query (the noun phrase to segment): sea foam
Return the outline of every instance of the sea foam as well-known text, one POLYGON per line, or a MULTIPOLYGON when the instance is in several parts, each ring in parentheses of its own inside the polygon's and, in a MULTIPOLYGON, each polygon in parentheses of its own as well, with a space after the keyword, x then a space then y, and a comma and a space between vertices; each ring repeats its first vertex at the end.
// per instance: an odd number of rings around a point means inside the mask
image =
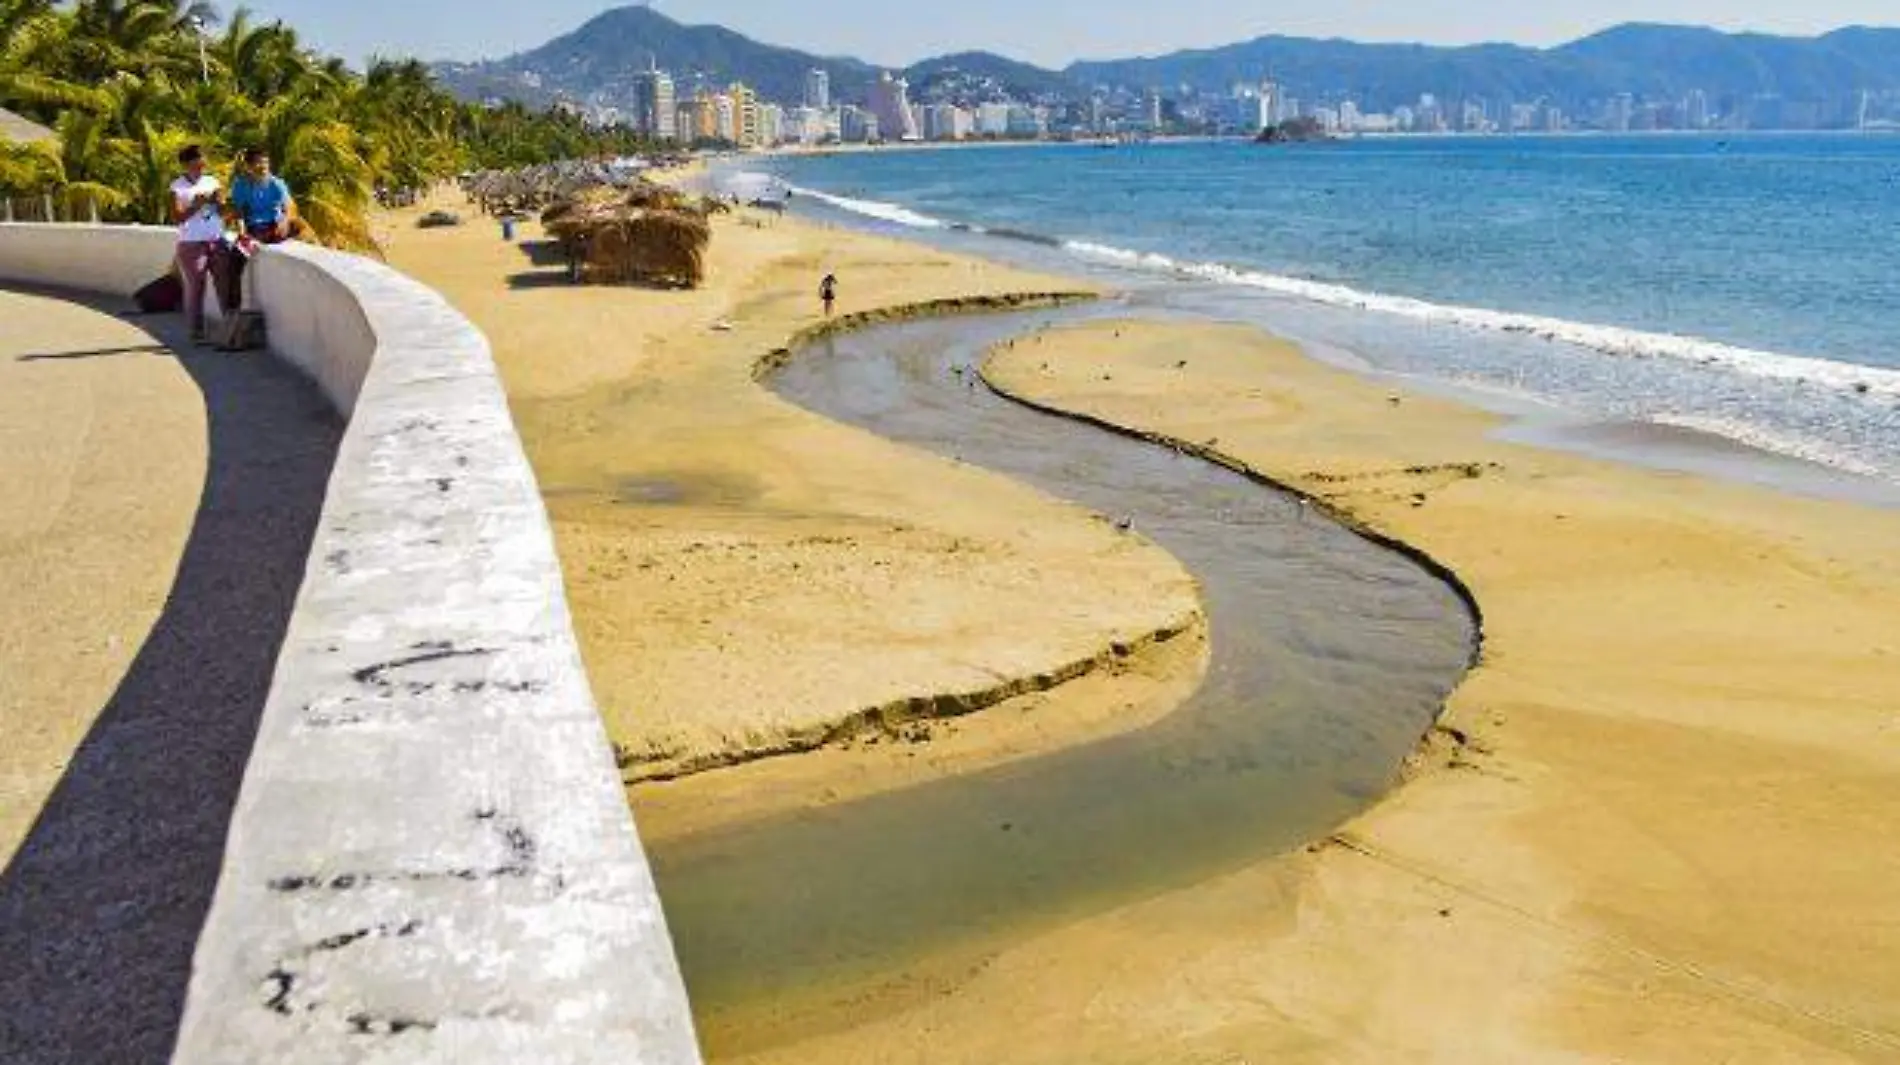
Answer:
POLYGON ((1733 418, 1693 414, 1661 414, 1648 419, 1655 424, 1698 432, 1733 440, 1762 451, 1828 467, 1859 476, 1877 478, 1883 476, 1880 468, 1821 442, 1776 431, 1765 426, 1733 418))
POLYGON ((1718 367, 1741 375, 1889 399, 1900 399, 1900 371, 1746 348, 1711 340, 1449 304, 1362 291, 1346 286, 1207 263, 1192 262, 1090 242, 1069 241, 1062 247, 1081 258, 1257 289, 1327 305, 1400 316, 1418 321, 1490 332, 1525 335, 1587 348, 1605 354, 1629 358, 1666 358, 1718 367))
POLYGON ((871 200, 854 199, 801 187, 793 187, 795 193, 827 204, 838 209, 910 228, 933 230, 949 228, 949 224, 941 220, 916 212, 897 204, 871 200))

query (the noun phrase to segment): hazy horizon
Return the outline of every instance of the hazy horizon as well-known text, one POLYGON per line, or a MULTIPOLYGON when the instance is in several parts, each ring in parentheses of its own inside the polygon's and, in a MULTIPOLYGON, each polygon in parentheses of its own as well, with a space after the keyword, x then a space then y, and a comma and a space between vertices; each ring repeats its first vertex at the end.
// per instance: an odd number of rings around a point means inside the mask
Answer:
MULTIPOLYGON (((1737 31, 1812 36, 1850 25, 1897 25, 1892 0, 1816 0, 1793 11, 1778 0, 1601 0, 1590 4, 1561 2, 1534 11, 1514 6, 1476 11, 1458 0, 1418 0, 1398 11, 1370 0, 1283 0, 1270 11, 1237 11, 1221 0, 1175 0, 1165 27, 1157 30, 1149 5, 1091 0, 1045 0, 1028 11, 1014 0, 960 0, 955 21, 890 18, 887 0, 681 0, 659 0, 647 6, 686 24, 719 24, 765 43, 899 67, 946 53, 981 49, 1057 69, 1079 60, 1157 55, 1184 49, 1218 47, 1270 34, 1442 45, 1510 43, 1533 47, 1555 46, 1626 22, 1674 23, 1737 31)), ((370 12, 324 0, 250 0, 255 17, 290 22, 311 44, 357 63, 372 55, 443 60, 493 59, 538 46, 623 3, 598 0, 547 0, 528 11, 494 0, 422 0, 370 12)))

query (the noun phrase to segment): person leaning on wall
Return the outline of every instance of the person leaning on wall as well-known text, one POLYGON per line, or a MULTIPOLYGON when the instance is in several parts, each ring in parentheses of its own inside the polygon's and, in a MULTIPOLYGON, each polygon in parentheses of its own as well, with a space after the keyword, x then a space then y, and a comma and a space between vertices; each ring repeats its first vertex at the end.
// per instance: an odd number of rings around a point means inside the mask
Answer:
POLYGON ((258 245, 278 244, 297 236, 300 226, 293 197, 287 183, 272 173, 270 154, 260 147, 250 147, 243 154, 226 199, 224 214, 237 234, 236 241, 227 240, 218 246, 211 265, 223 312, 230 317, 242 308, 245 270, 258 245))
POLYGON ((298 227, 294 198, 287 184, 272 172, 272 163, 269 153, 260 147, 251 147, 243 153, 242 164, 230 190, 229 207, 234 222, 239 232, 262 244, 280 243, 296 236, 298 227))

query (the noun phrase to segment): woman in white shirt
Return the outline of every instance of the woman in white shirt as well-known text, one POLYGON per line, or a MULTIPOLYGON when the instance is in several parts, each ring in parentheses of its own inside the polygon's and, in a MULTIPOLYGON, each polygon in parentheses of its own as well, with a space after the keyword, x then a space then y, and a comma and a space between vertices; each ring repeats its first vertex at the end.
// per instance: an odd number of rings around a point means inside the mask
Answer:
POLYGON ((219 181, 206 172, 204 157, 199 145, 190 145, 177 155, 185 174, 172 183, 173 219, 178 226, 177 261, 183 284, 184 303, 193 342, 205 339, 204 304, 208 273, 214 248, 223 236, 222 193, 219 181))

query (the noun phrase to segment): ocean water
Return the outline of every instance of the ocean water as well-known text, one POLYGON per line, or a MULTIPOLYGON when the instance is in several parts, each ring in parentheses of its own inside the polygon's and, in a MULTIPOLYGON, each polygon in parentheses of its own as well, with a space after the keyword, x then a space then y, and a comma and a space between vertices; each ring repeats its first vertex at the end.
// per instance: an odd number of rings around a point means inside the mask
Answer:
POLYGON ((1881 483, 1900 485, 1900 137, 1854 136, 1372 139, 1294 148, 1264 148, 1236 142, 861 153, 745 161, 723 178, 741 191, 777 182, 801 191, 797 208, 863 227, 900 233, 1033 265, 1102 274, 1168 311, 1259 322, 1355 368, 1443 387, 1529 419, 1530 435, 1597 449, 1640 451, 1665 430, 1669 447, 1648 447, 1648 457, 1695 468, 1682 439, 1699 437, 1881 483))

